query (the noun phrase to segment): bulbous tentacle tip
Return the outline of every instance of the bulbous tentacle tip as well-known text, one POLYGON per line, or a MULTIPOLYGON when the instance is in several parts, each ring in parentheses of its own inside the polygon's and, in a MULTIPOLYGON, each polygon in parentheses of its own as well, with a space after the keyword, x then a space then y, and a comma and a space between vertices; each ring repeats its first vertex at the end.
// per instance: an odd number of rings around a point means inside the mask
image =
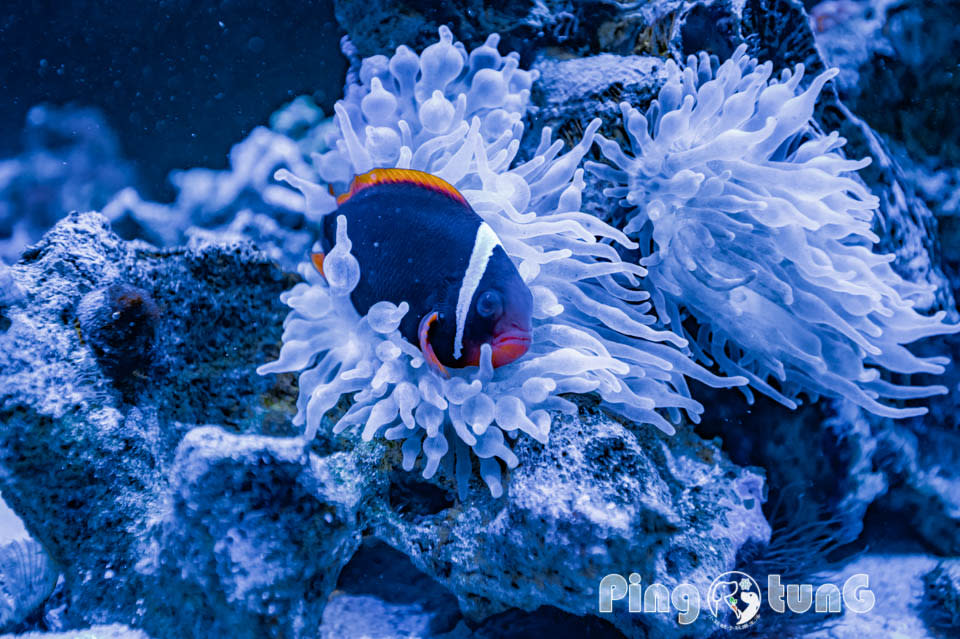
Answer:
POLYGON ((587 172, 593 175, 598 175, 607 165, 595 161, 589 160, 584 162, 583 166, 586 171, 587 172))
POLYGON ((953 334, 960 333, 960 323, 953 324, 945 325, 944 326, 946 333, 944 334, 953 334))
POLYGON ((610 163, 585 162, 585 170, 617 185, 604 190, 605 195, 637 208, 624 232, 651 245, 641 262, 651 267, 647 282, 658 313, 676 319, 670 324, 683 333, 683 316, 694 315, 708 337, 713 326, 724 339, 697 339, 693 352, 702 361, 713 361, 730 376, 723 385, 747 384, 794 409, 798 393, 847 397, 856 393, 875 398, 861 405, 878 414, 902 417, 910 413, 879 403, 896 400, 900 391, 875 384, 863 371, 916 369, 919 359, 900 348, 918 337, 957 332, 954 324, 928 329, 930 320, 912 309, 904 311, 916 289, 907 285, 884 257, 852 247, 880 240, 863 220, 882 203, 850 175, 867 165, 839 157, 840 135, 823 136, 809 122, 817 96, 838 71, 834 67, 819 74, 804 91, 800 86, 805 69, 800 65, 773 80, 771 64, 748 59, 747 46, 739 46, 730 61, 717 65, 705 55, 691 57, 685 69, 668 61, 666 84, 644 115, 622 102, 620 108, 630 143, 623 148, 598 134, 594 141, 610 163), (847 230, 838 243, 858 253, 834 260, 838 228, 847 230), (815 312, 804 292, 813 280, 822 293, 815 312), (718 123, 716 138, 711 138, 711 122, 718 123), (738 298, 731 298, 731 286, 741 291, 738 298), (872 319, 865 327, 861 319, 867 312, 872 319), (692 118, 684 117, 696 98, 692 118), (861 356, 851 365, 845 355, 861 356), (765 191, 775 183, 777 193, 765 191))
MULTIPOLYGON (((673 424, 665 420, 662 421, 655 424, 658 429, 667 436, 672 436, 676 434, 676 429, 673 424)), ((696 424, 700 422, 700 417, 698 413, 692 413, 688 416, 690 421, 696 424)))

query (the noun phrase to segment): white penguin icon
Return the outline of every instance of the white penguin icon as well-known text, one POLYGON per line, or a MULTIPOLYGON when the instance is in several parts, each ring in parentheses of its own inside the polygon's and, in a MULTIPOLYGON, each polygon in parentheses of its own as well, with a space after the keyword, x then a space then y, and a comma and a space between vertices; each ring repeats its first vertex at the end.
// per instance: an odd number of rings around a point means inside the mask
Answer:
POLYGON ((751 591, 741 592, 740 599, 748 606, 740 614, 737 622, 736 623, 737 626, 747 623, 753 619, 759 611, 760 605, 760 598, 758 593, 751 591))

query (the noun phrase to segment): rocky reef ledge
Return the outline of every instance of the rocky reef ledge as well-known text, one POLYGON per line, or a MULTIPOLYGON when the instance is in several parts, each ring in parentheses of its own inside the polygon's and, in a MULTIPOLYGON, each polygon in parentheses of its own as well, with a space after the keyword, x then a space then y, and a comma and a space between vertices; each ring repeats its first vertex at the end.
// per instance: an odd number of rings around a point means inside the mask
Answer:
MULTIPOLYGON (((684 430, 672 438, 616 421, 584 399, 578 417, 555 418, 549 446, 523 441, 515 448, 521 462, 501 500, 476 485, 467 501, 459 501, 450 478, 439 474, 428 482, 399 469, 400 453, 388 444, 329 438, 308 450, 288 426, 295 396, 290 377, 262 378, 252 370, 276 350, 284 314, 277 300, 291 278, 250 245, 205 244, 162 250, 117 238, 99 213, 81 213, 63 219, 7 273, 22 295, 2 310, 10 325, 0 338, 0 461, 4 496, 64 573, 60 597, 70 626, 116 623, 142 628, 152 636, 315 637, 341 572, 363 543, 379 540, 410 560, 410 576, 449 590, 461 612, 447 617, 448 631, 515 609, 596 616, 598 582, 606 573, 638 571, 667 586, 685 581, 706 589, 714 576, 733 567, 742 548, 765 545, 771 532, 763 514, 763 471, 733 465, 715 443, 684 430)), ((643 621, 625 613, 607 619, 627 636, 674 636, 676 616, 659 614, 643 621)), ((703 619, 685 632, 706 636, 713 626, 703 619)))

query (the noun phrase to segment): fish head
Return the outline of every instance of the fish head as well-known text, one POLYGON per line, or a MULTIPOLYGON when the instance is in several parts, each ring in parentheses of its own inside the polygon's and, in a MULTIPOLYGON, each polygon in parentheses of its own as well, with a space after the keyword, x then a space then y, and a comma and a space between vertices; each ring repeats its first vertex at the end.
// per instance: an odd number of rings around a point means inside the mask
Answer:
POLYGON ((461 361, 463 366, 479 366, 482 346, 489 343, 492 348, 492 362, 494 367, 504 366, 522 357, 530 348, 532 337, 533 298, 529 289, 522 279, 513 263, 502 249, 498 249, 492 256, 473 298, 464 328, 461 361))

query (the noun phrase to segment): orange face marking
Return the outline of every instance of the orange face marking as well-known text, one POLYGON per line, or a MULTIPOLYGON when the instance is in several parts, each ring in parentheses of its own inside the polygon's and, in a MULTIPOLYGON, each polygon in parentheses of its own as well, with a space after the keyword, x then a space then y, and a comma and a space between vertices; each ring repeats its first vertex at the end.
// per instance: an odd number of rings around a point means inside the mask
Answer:
POLYGON ((523 356, 529 350, 531 343, 531 339, 529 333, 525 332, 516 332, 511 334, 501 336, 496 339, 492 346, 492 366, 496 368, 509 364, 523 356))
POLYGON ((353 180, 347 192, 337 196, 338 206, 360 191, 376 185, 405 183, 419 186, 443 193, 462 204, 469 205, 456 188, 444 180, 428 173, 411 169, 383 168, 378 168, 356 176, 353 180))
POLYGON ((325 256, 324 253, 311 253, 311 261, 314 266, 321 275, 325 277, 323 269, 323 265, 325 256))
POLYGON ((433 323, 438 320, 439 316, 437 312, 433 311, 424 317, 419 324, 418 333, 420 348, 428 365, 445 378, 449 378, 449 373, 446 368, 438 359, 429 341, 429 332, 433 323))

